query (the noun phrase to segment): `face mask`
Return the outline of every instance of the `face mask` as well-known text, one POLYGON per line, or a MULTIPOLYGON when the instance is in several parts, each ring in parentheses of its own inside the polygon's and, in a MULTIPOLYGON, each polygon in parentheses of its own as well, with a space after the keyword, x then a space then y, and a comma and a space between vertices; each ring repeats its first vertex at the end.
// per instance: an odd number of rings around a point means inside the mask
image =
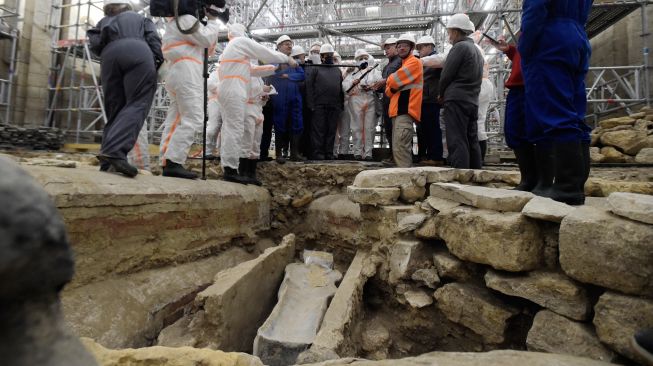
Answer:
POLYGON ((333 64, 333 56, 325 56, 325 60, 324 63, 327 64, 333 64))
POLYGON ((311 54, 309 57, 313 64, 321 64, 321 60, 319 55, 317 54, 311 54))
POLYGON ((367 68, 368 64, 368 60, 361 60, 357 62, 357 66, 358 65, 360 69, 364 69, 367 68))

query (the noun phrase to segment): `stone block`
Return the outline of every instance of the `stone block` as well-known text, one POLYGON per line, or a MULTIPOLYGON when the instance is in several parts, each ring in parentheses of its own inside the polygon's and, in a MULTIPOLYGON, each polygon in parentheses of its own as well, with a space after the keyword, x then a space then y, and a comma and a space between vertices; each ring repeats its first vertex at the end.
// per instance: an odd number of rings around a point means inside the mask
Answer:
POLYGON ((336 282, 342 278, 340 272, 325 268, 314 264, 308 265, 301 263, 291 263, 286 267, 285 276, 278 293, 278 302, 265 322, 258 330, 257 335, 254 341, 253 354, 261 359, 266 365, 275 366, 282 366, 294 364, 299 354, 307 349, 312 344, 317 333, 329 303, 336 291, 336 282))
POLYGON ((583 206, 575 210, 561 222, 559 249, 561 266, 567 275, 579 281, 600 286, 630 294, 653 296, 653 226, 622 218, 599 209, 583 206))
POLYGON ((486 288, 468 284, 450 283, 435 291, 436 306, 441 310, 450 321, 460 324, 470 329, 483 338, 485 342, 493 344, 502 344, 505 340, 505 332, 508 327, 508 321, 519 313, 518 309, 504 303, 496 297, 486 288))
POLYGON ((390 188, 395 187, 397 188, 406 185, 410 185, 425 186, 427 179, 427 175, 418 169, 408 168, 388 168, 390 169, 367 170, 360 172, 356 177, 353 184, 354 186, 364 188, 390 188))
POLYGON ((360 235, 362 219, 360 205, 352 201, 345 195, 328 195, 315 200, 309 206, 306 214, 305 225, 305 229, 311 233, 327 235, 340 239, 346 242, 354 242, 360 235))
POLYGON ((590 159, 591 163, 599 163, 604 162, 605 158, 605 156, 600 152, 600 148, 596 147, 591 147, 590 150, 590 159))
POLYGON ((427 184, 441 182, 450 182, 455 180, 457 175, 457 170, 453 168, 435 167, 418 167, 414 169, 420 172, 425 175, 427 184))
POLYGON ((617 215, 648 224, 653 224, 653 196, 640 194, 619 192, 616 192, 609 195, 607 200, 611 207, 611 211, 617 215))
POLYGON ((510 212, 520 212, 523 208, 534 196, 532 193, 512 190, 482 187, 478 186, 470 186, 448 183, 433 183, 430 188, 430 195, 444 199, 449 199, 467 205, 490 210, 510 212))
POLYGON ((389 282, 392 284, 396 284, 400 280, 410 278, 414 271, 420 268, 422 268, 424 263, 428 263, 430 260, 426 246, 420 240, 397 240, 392 246, 390 250, 389 269, 389 282))
POLYGON ((481 184, 486 183, 498 183, 503 182, 512 185, 518 185, 520 181, 520 173, 513 171, 501 171, 479 170, 474 170, 473 182, 481 184))
POLYGON ((417 238, 431 240, 440 239, 437 233, 436 219, 435 215, 425 220, 424 222, 414 233, 417 238))
POLYGON ((599 124, 603 129, 607 129, 619 126, 630 126, 634 124, 636 120, 630 117, 618 117, 616 118, 612 118, 600 121, 599 124))
POLYGON ((640 150, 638 154, 637 154, 635 158, 635 162, 642 164, 653 164, 653 148, 651 148, 647 147, 640 150))
POLYGON ((585 289, 561 273, 546 271, 534 271, 521 275, 504 274, 489 270, 485 276, 486 286, 507 295, 524 298, 561 315, 577 320, 586 320, 589 314, 591 306, 585 289))
POLYGON ((536 219, 560 223, 564 217, 574 210, 574 207, 567 205, 567 204, 555 201, 549 198, 536 196, 526 204, 522 210, 523 215, 536 219))
POLYGON ((585 191, 586 196, 601 197, 607 197, 614 192, 626 192, 653 195, 653 182, 633 181, 616 181, 598 178, 591 178, 586 182, 585 191))
POLYGON ((427 218, 427 215, 420 213, 416 213, 414 214, 410 214, 405 216, 399 220, 397 228, 397 233, 407 233, 415 230, 421 226, 427 218))
POLYGON ((638 357, 631 343, 632 336, 639 330, 653 327, 653 300, 628 296, 612 292, 607 292, 600 296, 598 303, 594 306, 595 314, 593 321, 598 336, 601 341, 617 352, 629 358, 643 363, 643 360, 638 357))
POLYGON ((647 134, 645 131, 633 130, 624 130, 620 131, 605 132, 600 139, 602 144, 609 146, 614 146, 622 152, 629 155, 636 155, 640 150, 646 146, 647 134))
POLYGON ((403 202, 409 203, 413 203, 419 200, 423 199, 426 193, 426 189, 425 186, 421 186, 414 184, 405 184, 400 187, 401 192, 400 197, 403 202))
POLYGON ((357 203, 365 205, 371 205, 375 206, 380 205, 390 205, 396 203, 399 198, 401 191, 399 188, 364 188, 353 186, 347 186, 347 193, 350 200, 357 203))
POLYGON ((438 273, 439 277, 453 280, 461 282, 466 282, 474 277, 475 269, 475 264, 471 263, 467 263, 462 261, 449 253, 445 251, 434 253, 433 257, 433 261, 438 273))
POLYGON ((449 211, 461 205, 461 203, 447 199, 440 198, 433 196, 429 196, 426 201, 433 209, 439 212, 445 211, 449 211))
POLYGON ((444 212, 437 215, 438 234, 444 241, 452 254, 463 260, 489 265, 496 269, 515 272, 533 270, 542 265, 544 243, 538 225, 519 213, 506 213, 462 207, 449 212, 444 212))
POLYGON ((614 147, 610 146, 605 146, 600 149, 600 153, 603 157, 602 162, 609 163, 622 163, 626 161, 626 156, 621 152, 614 147))
POLYGON ((586 324, 573 321, 547 310, 543 310, 538 312, 534 319, 533 324, 528 334, 526 342, 529 351, 540 352, 546 352, 558 354, 565 354, 583 357, 609 362, 613 361, 616 354, 604 346, 600 341, 591 327, 586 324))
POLYGON ((417 270, 412 274, 411 279, 414 281, 418 282, 423 285, 432 289, 436 289, 440 283, 440 279, 438 275, 438 272, 436 268, 423 268, 417 270))
POLYGON ((408 290, 403 295, 407 304, 413 308, 419 309, 431 305, 433 302, 433 297, 429 295, 426 291, 422 290, 408 290))

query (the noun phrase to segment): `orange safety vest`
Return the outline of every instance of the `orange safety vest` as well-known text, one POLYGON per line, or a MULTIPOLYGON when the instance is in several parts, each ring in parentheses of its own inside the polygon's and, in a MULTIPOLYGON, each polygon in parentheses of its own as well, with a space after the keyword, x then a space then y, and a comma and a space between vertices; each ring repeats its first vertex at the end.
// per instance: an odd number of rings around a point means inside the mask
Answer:
POLYGON ((411 54, 402 61, 402 67, 394 73, 389 75, 386 80, 386 88, 385 93, 390 98, 389 111, 389 116, 393 118, 399 115, 409 114, 418 123, 421 119, 421 111, 423 87, 423 67, 421 62, 411 54))

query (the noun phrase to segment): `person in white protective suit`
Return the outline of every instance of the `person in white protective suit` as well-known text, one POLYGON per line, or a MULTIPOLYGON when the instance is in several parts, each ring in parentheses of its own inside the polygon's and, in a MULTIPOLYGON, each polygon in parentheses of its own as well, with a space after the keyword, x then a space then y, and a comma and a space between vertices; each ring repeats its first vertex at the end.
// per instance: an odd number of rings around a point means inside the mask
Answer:
POLYGON ((258 59, 265 63, 287 63, 292 67, 296 67, 297 63, 293 58, 280 52, 269 49, 246 37, 245 33, 246 29, 242 24, 232 24, 229 28, 228 36, 229 42, 222 54, 223 58, 220 67, 220 89, 218 99, 223 122, 221 133, 221 143, 220 154, 225 180, 244 184, 251 183, 250 179, 239 172, 239 165, 243 163, 242 172, 247 171, 245 159, 241 159, 242 141, 245 125, 245 118, 249 85, 252 74, 250 59, 258 59))
POLYGON ((139 133, 138 137, 134 146, 127 155, 127 159, 129 164, 136 167, 140 170, 150 170, 150 165, 149 144, 147 123, 144 123, 139 133))
POLYGON ((366 160, 371 161, 374 144, 374 136, 377 123, 376 108, 376 97, 371 86, 382 79, 380 71, 375 69, 368 73, 376 64, 375 60, 368 52, 363 49, 358 49, 355 53, 355 57, 359 70, 347 76, 342 85, 345 92, 354 86, 349 92, 350 120, 351 132, 353 139, 353 153, 356 160, 366 160))
POLYGON ((206 150, 205 154, 207 159, 216 159, 216 147, 219 148, 219 141, 222 122, 218 101, 219 81, 219 63, 210 74, 207 82, 208 96, 208 120, 207 125, 206 150))
MULTIPOLYGON (((350 139, 351 135, 350 122, 350 112, 349 95, 345 93, 344 96, 344 109, 338 122, 334 147, 334 155, 340 160, 346 159, 346 156, 350 154, 350 139)), ((356 71, 355 65, 355 61, 346 61, 344 64, 353 66, 349 68, 341 68, 343 81, 347 78, 347 76, 356 71)), ((334 52, 334 59, 337 64, 342 64, 340 55, 334 52)))
POLYGON ((245 117, 244 131, 242 139, 242 146, 239 170, 240 175, 247 177, 250 183, 259 186, 263 184, 257 179, 256 172, 257 163, 260 155, 260 148, 263 131, 263 107, 269 99, 269 94, 275 87, 264 84, 263 77, 269 76, 274 74, 276 69, 275 65, 265 65, 259 66, 257 60, 251 60, 251 76, 248 92, 248 98, 245 117))
MULTIPOLYGON (((489 78, 489 63, 485 60, 483 70, 483 76, 479 98, 477 127, 478 131, 477 134, 481 152, 481 160, 483 163, 487 150, 487 144, 488 136, 486 130, 486 121, 490 103, 495 93, 495 87, 489 78)), ((482 36, 480 31, 477 31, 470 36, 474 41, 478 50, 480 51, 484 59, 485 59, 485 54, 482 48, 478 44, 482 36)))
MULTIPOLYGON (((197 174, 183 168, 196 133, 202 129, 204 119, 203 96, 203 67, 204 49, 209 48, 209 54, 214 53, 220 29, 218 23, 210 16, 206 25, 199 24, 198 29, 191 34, 183 34, 178 27, 174 19, 167 21, 162 49, 165 58, 170 64, 166 79, 166 88, 170 97, 170 103, 160 144, 160 160, 163 166, 163 176, 193 179, 197 178, 197 174)), ((178 20, 182 29, 188 29, 196 23, 196 18, 191 15, 180 15, 178 20)))

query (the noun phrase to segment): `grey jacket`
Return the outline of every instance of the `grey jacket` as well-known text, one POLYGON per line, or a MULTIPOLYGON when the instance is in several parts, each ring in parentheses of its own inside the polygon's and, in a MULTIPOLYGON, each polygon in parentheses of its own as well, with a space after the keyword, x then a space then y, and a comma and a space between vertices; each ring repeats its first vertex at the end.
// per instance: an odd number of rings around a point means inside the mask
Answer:
POLYGON ((308 108, 312 109, 320 105, 327 105, 336 106, 342 110, 344 107, 344 93, 342 89, 342 84, 343 80, 341 70, 336 67, 309 67, 307 71, 305 80, 306 94, 306 101, 308 108))
POLYGON ((477 106, 479 101, 479 97, 483 73, 484 59, 471 38, 468 37, 455 43, 449 53, 446 60, 440 76, 439 91, 440 96, 443 96, 445 102, 450 101, 458 101, 467 102, 477 106))

